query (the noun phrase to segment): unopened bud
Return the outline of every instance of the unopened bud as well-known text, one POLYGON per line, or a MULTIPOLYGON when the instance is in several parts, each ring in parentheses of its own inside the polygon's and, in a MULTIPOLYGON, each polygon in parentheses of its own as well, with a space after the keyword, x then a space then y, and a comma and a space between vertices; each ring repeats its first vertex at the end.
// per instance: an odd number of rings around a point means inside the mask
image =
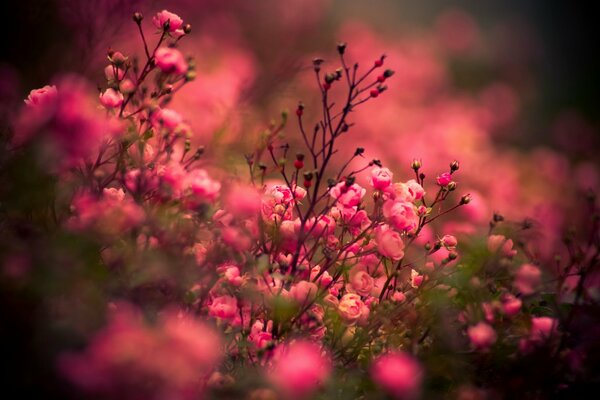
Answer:
POLYGON ((459 205, 465 205, 470 203, 472 199, 471 195, 470 194, 466 194, 461 197, 459 205))
POLYGON ((190 24, 185 24, 183 28, 184 33, 186 34, 190 34, 192 30, 192 28, 190 24))
POLYGON ((448 191, 454 191, 456 189, 457 183, 453 181, 452 181, 446 186, 448 187, 446 187, 448 191))
POLYGON ((417 171, 421 168, 422 164, 420 160, 414 159, 411 164, 411 168, 416 171, 417 171))
POLYGON ((339 44, 338 42, 337 49, 339 54, 342 55, 344 54, 347 46, 348 45, 344 42, 340 42, 339 44))
POLYGON ((320 58, 316 58, 314 59, 313 60, 313 67, 315 71, 320 71, 321 64, 325 61, 324 60, 320 58))
POLYGON ((384 72, 383 76, 387 79, 388 78, 389 78, 394 75, 395 71, 394 71, 390 69, 386 69, 384 72))
POLYGON ((133 21, 137 23, 138 24, 140 24, 143 19, 143 17, 142 13, 138 12, 135 12, 132 17, 133 21))
POLYGON ((355 151, 354 155, 357 156, 359 156, 363 154, 365 150, 364 148, 360 147, 358 147, 355 151))
POLYGON ((355 178, 354 176, 350 176, 346 178, 345 183, 347 187, 348 187, 352 186, 355 182, 355 178))
POLYGON ((453 172, 457 171, 459 168, 459 162, 455 160, 454 161, 450 163, 450 171, 453 172))

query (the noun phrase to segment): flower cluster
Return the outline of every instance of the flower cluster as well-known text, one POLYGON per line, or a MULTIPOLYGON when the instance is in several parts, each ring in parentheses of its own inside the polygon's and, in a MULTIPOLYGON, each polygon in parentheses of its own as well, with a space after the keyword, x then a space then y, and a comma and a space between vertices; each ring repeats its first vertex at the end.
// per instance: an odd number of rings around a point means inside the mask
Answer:
MULTIPOLYGON (((89 284, 91 272, 82 273, 82 281, 67 296, 100 292, 108 322, 94 334, 85 336, 86 348, 59 350, 56 370, 78 390, 98 396, 129 398, 190 398, 230 390, 247 391, 252 398, 307 398, 321 391, 344 398, 331 383, 339 372, 358 397, 376 389, 398 399, 414 399, 428 393, 427 379, 461 394, 470 391, 460 374, 462 364, 492 366, 491 353, 502 351, 512 363, 544 356, 544 361, 557 361, 557 371, 579 376, 577 360, 589 347, 587 341, 578 346, 568 334, 578 320, 575 311, 584 301, 597 306, 598 297, 587 280, 599 263, 597 218, 586 246, 577 247, 570 241, 571 260, 550 271, 534 258, 518 234, 530 228, 525 222, 516 229, 498 213, 493 216, 488 234, 463 238, 438 223, 458 209, 470 208, 471 194, 458 194, 460 162, 451 160, 445 170, 432 171, 419 159, 414 159, 400 178, 360 146, 351 155, 340 153, 339 140, 353 134, 352 116, 363 103, 383 100, 394 71, 384 68, 386 56, 379 56, 365 69, 347 59, 345 42, 337 45, 338 60, 331 70, 321 58, 314 59, 312 66, 322 107, 316 110, 299 102, 294 114, 298 140, 284 136, 289 117, 285 112, 280 122, 271 124, 254 150, 245 156, 248 179, 217 169, 203 147, 193 145, 191 129, 183 115, 168 106, 175 94, 196 76, 193 60, 184 56, 177 45, 192 29, 177 15, 164 9, 151 19, 157 35, 153 45, 146 37, 142 13, 133 14, 143 45, 143 63, 135 56, 110 49, 101 92, 94 95, 80 77, 67 76, 53 85, 32 91, 15 123, 12 151, 33 150, 37 165, 56 178, 51 217, 56 230, 93 248, 93 262, 103 285, 89 284), (431 367, 429 359, 439 357, 444 373, 431 367), (259 375, 250 385, 243 376, 259 375)), ((503 390, 492 377, 482 384, 492 397, 503 390)))

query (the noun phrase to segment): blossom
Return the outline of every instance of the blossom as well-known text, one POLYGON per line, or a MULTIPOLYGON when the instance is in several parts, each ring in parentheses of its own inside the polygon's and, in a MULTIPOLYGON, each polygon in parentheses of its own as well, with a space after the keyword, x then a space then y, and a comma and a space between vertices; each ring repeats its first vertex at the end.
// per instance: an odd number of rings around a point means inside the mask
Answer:
POLYGON ((349 325, 353 325, 357 322, 362 319, 364 323, 365 317, 368 317, 369 311, 368 307, 363 303, 358 294, 348 293, 343 296, 339 302, 338 311, 343 320, 349 325))
POLYGON ((359 205, 361 200, 366 193, 366 189, 362 188, 362 187, 355 183, 348 186, 344 180, 331 188, 329 192, 330 196, 334 199, 340 204, 345 207, 353 207, 359 205))
POLYGON ((531 264, 523 264, 517 271, 515 275, 514 285, 517 290, 522 294, 526 296, 535 293, 537 289, 541 282, 541 272, 539 268, 531 264))
POLYGON ((419 220, 416 214, 414 205, 410 202, 389 200, 383 204, 383 213, 389 224, 399 231, 410 232, 416 230, 419 220))
POLYGON ((438 185, 443 187, 448 186, 449 183, 452 182, 452 176, 450 173, 446 172, 445 172, 436 177, 436 182, 438 185))
POLYGON ((230 320, 234 319, 237 315, 238 307, 236 298, 232 296, 227 295, 223 295, 213 299, 211 304, 208 307, 209 315, 221 319, 226 320, 230 320))
POLYGON ((378 245, 378 249, 379 253, 394 260, 398 260, 404 257, 404 244, 401 238, 399 233, 391 229, 388 225, 383 225, 378 227, 376 231, 376 240, 378 245))
POLYGON ((489 252, 499 252, 502 256, 511 258, 517 254, 517 251, 513 249, 513 243, 512 239, 508 239, 502 235, 490 235, 488 238, 487 245, 489 252))
POLYGON ((388 168, 382 168, 376 167, 371 170, 371 174, 370 181, 374 189, 379 190, 383 190, 387 188, 392 182, 393 174, 388 168))
POLYGON ((157 66, 162 72, 167 73, 184 74, 187 70, 188 66, 186 62, 184 57, 180 51, 174 48, 162 47, 157 49, 154 55, 155 61, 157 66))
POLYGON ((485 350, 487 349, 496 342, 497 338, 495 330, 488 324, 484 322, 479 322, 478 324, 469 327, 467 331, 470 341, 474 348, 481 350, 485 350))
POLYGON ((99 95, 100 101, 103 106, 107 109, 120 107, 123 103, 124 99, 123 94, 111 88, 109 88, 104 92, 99 95))
POLYGON ((34 106, 52 104, 56 101, 58 94, 57 89, 55 85, 47 85, 39 89, 31 90, 25 102, 26 106, 34 106))
POLYGON ((366 271, 364 267, 357 266, 351 269, 349 276, 349 285, 352 290, 362 296, 366 296, 370 293, 373 288, 374 284, 374 280, 372 276, 366 271))
POLYGON ((154 16, 152 20, 154 25, 159 29, 163 29, 168 21, 169 25, 168 28, 168 32, 174 32, 182 27, 183 21, 179 16, 166 10, 162 10, 162 11, 158 13, 154 16))
POLYGON ((329 377, 331 369, 331 362, 329 358, 323 351, 320 346, 314 343, 306 341, 296 341, 277 348, 273 364, 269 371, 269 378, 278 389, 288 398, 303 398, 308 396, 316 390, 329 377))
POLYGON ((423 378, 423 370, 419 362, 410 355, 403 352, 391 352, 380 356, 375 359, 370 369, 370 374, 374 381, 378 385, 395 398, 400 399, 417 399, 420 395, 423 378))

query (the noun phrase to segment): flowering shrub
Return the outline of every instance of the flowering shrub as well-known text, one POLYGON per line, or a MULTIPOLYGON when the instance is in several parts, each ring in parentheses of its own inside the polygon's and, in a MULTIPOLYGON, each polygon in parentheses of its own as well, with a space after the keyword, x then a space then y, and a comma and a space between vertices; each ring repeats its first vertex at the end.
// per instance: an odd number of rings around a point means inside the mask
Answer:
POLYGON ((143 15, 133 14, 142 41, 142 58, 110 50, 99 95, 90 95, 90 85, 77 76, 65 76, 54 85, 32 91, 16 120, 3 168, 9 177, 1 195, 20 190, 15 171, 30 167, 33 176, 28 184, 41 189, 41 203, 11 200, 3 204, 5 241, 2 248, 4 274, 11 291, 32 293, 40 309, 59 322, 47 350, 54 374, 75 393, 102 398, 197 398, 201 397, 298 398, 346 398, 387 396, 403 399, 448 395, 459 398, 504 397, 516 392, 535 397, 577 392, 585 382, 597 380, 598 346, 593 334, 598 331, 598 272, 600 244, 596 198, 587 199, 592 223, 583 238, 572 232, 565 240, 569 257, 546 262, 534 257, 524 235, 532 223, 507 221, 499 213, 492 216, 487 236, 475 225, 470 236, 457 237, 438 223, 473 204, 470 193, 459 193, 460 163, 449 159, 447 169, 431 173, 418 157, 404 170, 393 172, 361 146, 348 154, 337 144, 356 130, 351 120, 363 104, 378 101, 387 94, 386 82, 395 76, 382 55, 364 67, 347 59, 347 44, 338 44, 335 64, 316 58, 311 64, 322 108, 314 111, 300 102, 291 116, 286 112, 266 129, 254 151, 245 155, 248 178, 222 171, 194 142, 186 117, 168 106, 179 90, 196 77, 195 63, 177 48, 192 27, 177 15, 163 9, 151 19, 156 33, 150 37, 143 15), (291 124, 299 140, 285 134, 291 124))

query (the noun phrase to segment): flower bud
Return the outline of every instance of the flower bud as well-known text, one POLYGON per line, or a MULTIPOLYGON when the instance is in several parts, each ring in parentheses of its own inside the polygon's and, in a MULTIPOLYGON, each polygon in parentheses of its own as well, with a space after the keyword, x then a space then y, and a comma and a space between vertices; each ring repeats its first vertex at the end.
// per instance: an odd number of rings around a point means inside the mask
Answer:
POLYGON ((184 33, 186 34, 190 34, 192 29, 190 24, 185 24, 183 28, 184 33))
POLYGON ((454 160, 454 161, 450 163, 450 168, 451 172, 454 172, 458 170, 459 168, 459 162, 456 160, 454 160))
POLYGON ((422 164, 420 160, 414 159, 411 164, 411 168, 416 171, 417 171, 421 168, 422 164))
POLYGON ((338 42, 337 49, 339 54, 342 55, 344 54, 347 46, 348 45, 344 42, 340 42, 339 44, 338 42))
POLYGON ((459 205, 465 205, 470 203, 471 199, 472 198, 470 194, 466 194, 461 197, 459 205))
POLYGON ((138 12, 135 12, 132 17, 133 21, 137 23, 138 24, 140 24, 143 19, 143 17, 142 13, 138 12))

